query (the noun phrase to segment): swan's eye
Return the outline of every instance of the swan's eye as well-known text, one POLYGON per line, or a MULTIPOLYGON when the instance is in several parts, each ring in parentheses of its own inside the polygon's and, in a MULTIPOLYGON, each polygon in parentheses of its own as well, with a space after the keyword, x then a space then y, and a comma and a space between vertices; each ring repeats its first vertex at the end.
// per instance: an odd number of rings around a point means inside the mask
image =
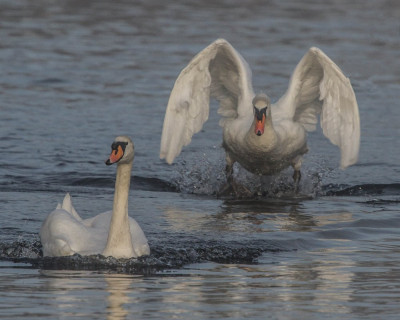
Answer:
POLYGON ((258 109, 258 108, 254 106, 254 114, 257 119, 257 120, 262 121, 264 115, 266 118, 266 115, 267 107, 261 108, 263 109, 258 109))
POLYGON ((113 142, 111 146, 112 151, 113 150, 116 150, 117 152, 119 146, 120 147, 121 147, 123 152, 125 152, 125 149, 128 144, 128 142, 113 142))
POLYGON ((262 113, 266 115, 266 112, 268 107, 264 107, 261 111, 262 113))

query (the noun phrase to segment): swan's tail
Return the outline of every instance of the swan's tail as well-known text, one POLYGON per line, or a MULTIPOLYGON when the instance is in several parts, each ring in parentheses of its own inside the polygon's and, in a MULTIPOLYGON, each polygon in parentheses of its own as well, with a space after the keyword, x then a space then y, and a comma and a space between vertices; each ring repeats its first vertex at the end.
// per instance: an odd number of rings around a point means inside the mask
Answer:
POLYGON ((82 219, 79 215, 75 209, 72 204, 71 197, 69 193, 67 193, 63 201, 62 205, 61 207, 60 204, 57 207, 58 210, 60 206, 61 209, 63 209, 69 213, 75 218, 79 221, 83 220, 82 219))

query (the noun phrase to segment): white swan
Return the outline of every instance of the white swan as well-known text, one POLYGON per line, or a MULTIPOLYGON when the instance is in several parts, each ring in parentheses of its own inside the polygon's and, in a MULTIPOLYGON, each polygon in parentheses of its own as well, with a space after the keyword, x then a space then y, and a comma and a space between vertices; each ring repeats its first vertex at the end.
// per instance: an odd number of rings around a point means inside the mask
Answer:
POLYGON ((78 214, 72 205, 69 193, 65 197, 63 203, 50 213, 42 225, 40 235, 44 256, 67 256, 77 253, 84 255, 100 254, 117 258, 131 258, 149 254, 150 250, 145 235, 136 221, 128 216, 128 198, 134 153, 134 146, 130 138, 125 136, 120 136, 115 139, 110 157, 106 162, 107 166, 117 162, 117 171, 113 206, 113 210, 98 215, 92 218, 83 220, 78 214))
POLYGON ((209 104, 210 96, 219 100, 219 113, 222 117, 220 124, 223 129, 223 144, 226 154, 226 171, 228 183, 234 187, 232 174, 233 164, 237 162, 250 172, 261 175, 267 175, 276 173, 291 165, 294 169, 294 177, 296 187, 300 179, 300 170, 303 155, 308 151, 306 137, 308 131, 315 131, 318 115, 325 136, 341 149, 341 168, 345 168, 357 161, 359 149, 360 129, 358 106, 350 81, 343 74, 337 65, 332 61, 318 48, 310 48, 298 64, 291 77, 287 91, 276 103, 271 104, 268 95, 253 93, 250 68, 240 54, 225 39, 218 39, 195 56, 179 75, 171 92, 166 111, 161 141, 160 158, 171 164, 176 156, 180 154, 182 147, 189 144, 193 135, 199 131, 209 116, 209 104))

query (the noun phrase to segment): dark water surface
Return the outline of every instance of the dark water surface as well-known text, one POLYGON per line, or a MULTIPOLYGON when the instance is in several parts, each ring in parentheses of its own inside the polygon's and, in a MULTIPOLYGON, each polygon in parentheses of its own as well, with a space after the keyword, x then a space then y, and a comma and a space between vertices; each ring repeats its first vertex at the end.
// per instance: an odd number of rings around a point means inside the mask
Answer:
POLYGON ((247 1, 164 1, 97 1, 5 0, 0 3, 0 203, 0 318, 25 319, 83 318, 136 319, 265 319, 397 319, 400 312, 400 144, 400 4, 396 1, 247 1), (345 171, 338 170, 339 152, 318 132, 309 136, 310 151, 305 160, 300 197, 292 196, 290 170, 262 182, 239 168, 234 171, 240 181, 261 194, 253 199, 219 199, 214 195, 223 181, 224 156, 220 146, 221 133, 215 108, 203 130, 183 152, 174 165, 169 166, 157 158, 164 113, 170 91, 179 72, 197 52, 219 37, 227 38, 252 67, 255 91, 266 90, 275 102, 285 91, 291 72, 309 47, 318 46, 350 76, 359 103, 362 137, 359 163, 345 171), (103 165, 114 137, 121 134, 129 134, 135 142, 136 154, 129 212, 141 225, 148 238, 152 252, 149 257, 126 261, 96 257, 42 258, 38 232, 42 222, 67 192, 71 193, 76 210, 85 218, 111 209, 115 169, 103 165))

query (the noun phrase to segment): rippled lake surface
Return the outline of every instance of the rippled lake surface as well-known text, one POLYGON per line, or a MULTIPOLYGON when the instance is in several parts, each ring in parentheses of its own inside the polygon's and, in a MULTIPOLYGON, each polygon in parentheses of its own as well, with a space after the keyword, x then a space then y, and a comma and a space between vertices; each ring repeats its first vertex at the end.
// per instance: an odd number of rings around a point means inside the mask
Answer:
POLYGON ((397 319, 400 311, 400 144, 400 4, 396 1, 255 1, 146 1, 2 0, 0 6, 0 207, 0 318, 11 319, 100 318, 121 319, 397 319), (227 38, 252 67, 255 91, 266 90, 274 101, 285 92, 291 72, 309 47, 318 46, 350 77, 359 103, 362 138, 359 163, 345 171, 338 170, 339 153, 318 131, 309 136, 310 151, 305 160, 300 197, 290 192, 291 170, 286 171, 260 184, 259 179, 237 167, 234 172, 243 184, 263 189, 263 195, 250 199, 217 199, 215 192, 223 181, 224 160, 215 102, 209 121, 171 167, 158 158, 163 118, 170 91, 179 72, 197 52, 219 37, 227 38), (43 258, 38 233, 42 222, 69 191, 79 213, 86 218, 111 209, 115 169, 103 165, 114 136, 127 133, 135 141, 136 151, 129 211, 146 232, 152 252, 150 256, 126 261, 94 257, 43 258))

